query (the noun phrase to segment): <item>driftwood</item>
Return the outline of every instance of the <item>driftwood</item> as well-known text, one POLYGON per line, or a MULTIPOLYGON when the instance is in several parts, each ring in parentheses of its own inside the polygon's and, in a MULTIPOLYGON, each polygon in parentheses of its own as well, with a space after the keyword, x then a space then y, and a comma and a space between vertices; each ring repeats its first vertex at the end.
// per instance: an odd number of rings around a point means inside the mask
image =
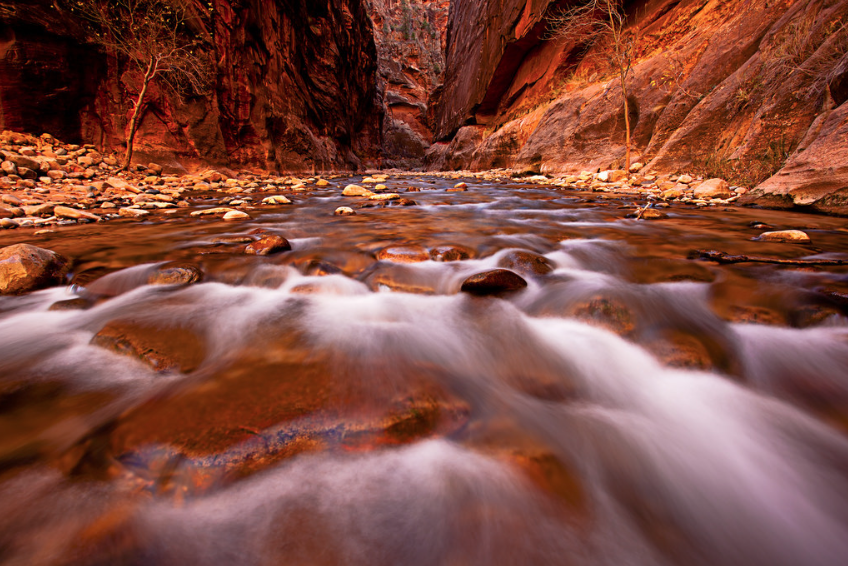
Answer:
POLYGON ((802 259, 787 259, 739 255, 730 255, 724 252, 713 250, 698 250, 696 258, 716 262, 722 264, 751 263, 763 263, 783 265, 808 266, 835 266, 848 265, 848 260, 802 259))

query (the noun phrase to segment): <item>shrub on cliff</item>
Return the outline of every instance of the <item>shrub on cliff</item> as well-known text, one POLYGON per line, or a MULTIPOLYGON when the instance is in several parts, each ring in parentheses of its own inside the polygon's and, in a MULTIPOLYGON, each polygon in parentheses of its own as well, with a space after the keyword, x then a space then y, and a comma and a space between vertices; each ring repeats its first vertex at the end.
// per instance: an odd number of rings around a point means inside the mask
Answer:
POLYGON ((88 41, 104 48, 109 53, 124 59, 142 74, 140 90, 135 94, 131 117, 127 129, 126 152, 122 166, 128 169, 132 159, 134 138, 144 113, 149 85, 155 81, 179 93, 201 95, 207 93, 213 78, 213 72, 209 59, 197 41, 191 38, 187 30, 191 16, 186 6, 178 0, 60 0, 56 3, 63 9, 84 20, 88 41))

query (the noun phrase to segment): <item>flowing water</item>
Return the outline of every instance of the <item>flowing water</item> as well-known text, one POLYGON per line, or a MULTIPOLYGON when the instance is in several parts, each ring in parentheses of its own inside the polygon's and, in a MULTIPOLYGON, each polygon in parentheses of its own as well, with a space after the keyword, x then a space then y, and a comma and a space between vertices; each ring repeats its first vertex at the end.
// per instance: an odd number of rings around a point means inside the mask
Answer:
POLYGON ((469 180, 471 191, 456 194, 442 178, 414 177, 389 181, 390 188, 418 187, 417 206, 363 209, 354 217, 333 217, 344 184, 292 197, 296 205, 252 212, 254 220, 237 224, 190 218, 186 209, 155 223, 126 222, 72 227, 37 236, 19 231, 3 233, 0 245, 25 241, 74 257, 73 284, 0 301, 0 564, 301 564, 844 565, 848 545, 848 269, 748 264, 723 266, 687 258, 691 250, 706 249, 783 258, 848 259, 848 234, 841 219, 748 209, 669 208, 670 219, 646 222, 626 219, 629 198, 469 180), (498 297, 476 297, 458 291, 465 277, 501 265, 520 271, 528 288, 498 297), (379 249, 402 244, 464 246, 471 259, 398 263, 376 260, 379 249), (168 261, 193 262, 204 270, 204 282, 186 286, 146 284, 149 275, 168 261), (287 237, 294 250, 261 258, 241 253, 256 228, 287 237), (760 242, 752 221, 807 230, 814 242, 806 245, 760 242))

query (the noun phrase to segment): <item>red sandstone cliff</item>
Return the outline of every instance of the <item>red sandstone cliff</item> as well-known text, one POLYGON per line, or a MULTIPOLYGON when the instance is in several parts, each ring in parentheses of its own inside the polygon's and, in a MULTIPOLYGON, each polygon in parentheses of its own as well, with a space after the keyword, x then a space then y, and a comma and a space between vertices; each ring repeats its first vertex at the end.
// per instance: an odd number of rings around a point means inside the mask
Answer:
MULTIPOLYGON (((789 158, 782 170, 754 191, 753 196, 775 206, 804 205, 831 212, 848 211, 848 33, 848 0, 642 0, 626 3, 631 30, 639 33, 636 65, 629 80, 635 149, 654 171, 667 172, 718 161, 756 167, 764 161, 789 158)), ((452 143, 435 145, 428 156, 433 167, 463 168, 518 167, 553 173, 616 166, 624 154, 624 126, 620 93, 601 44, 583 52, 581 46, 546 38, 546 13, 565 3, 552 0, 453 0, 450 13, 445 84, 433 109, 436 137, 452 143)))
MULTIPOLYGON (((218 67, 213 97, 184 99, 155 88, 137 138, 137 157, 189 164, 193 161, 293 170, 356 168, 379 156, 382 109, 376 86, 377 57, 371 21, 364 0, 186 0, 205 16, 195 21, 195 30, 218 67)), ((70 141, 94 142, 109 150, 123 143, 131 97, 139 81, 137 75, 114 57, 83 43, 74 22, 52 8, 50 0, 0 0, 0 128, 38 133, 46 131, 70 141)))

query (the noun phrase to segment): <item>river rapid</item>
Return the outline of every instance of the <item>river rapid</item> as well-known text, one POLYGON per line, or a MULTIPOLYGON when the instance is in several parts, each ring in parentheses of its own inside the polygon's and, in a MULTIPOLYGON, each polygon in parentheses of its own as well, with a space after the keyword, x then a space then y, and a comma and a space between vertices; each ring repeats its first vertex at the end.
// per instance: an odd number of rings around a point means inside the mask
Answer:
POLYGON ((690 258, 690 251, 706 249, 777 258, 848 259, 848 233, 843 219, 755 209, 671 206, 668 219, 646 221, 624 218, 634 207, 630 197, 470 179, 468 192, 448 192, 455 182, 436 177, 395 176, 386 183, 418 206, 358 209, 356 216, 333 216, 335 208, 360 201, 340 196, 340 188, 361 178, 334 180, 330 187, 290 196, 295 204, 251 211, 253 219, 237 223, 188 216, 211 202, 196 194, 191 207, 155 221, 79 225, 35 236, 22 230, 0 233, 0 245, 25 242, 66 254, 76 263, 67 285, 0 300, 0 565, 532 564, 595 565, 842 565, 848 551, 848 268, 744 263, 726 266, 690 258), (459 291, 468 276, 497 267, 511 268, 528 282, 524 290, 482 298, 459 291), (148 285, 149 275, 167 262, 189 262, 203 270, 204 281, 190 285, 148 285), (242 253, 257 228, 289 239, 293 250, 262 257, 242 253), (760 242, 757 224, 806 230, 811 244, 760 242), (436 259, 470 256, 458 261, 392 261, 381 249, 413 244, 393 257, 405 260, 422 248, 436 259))

